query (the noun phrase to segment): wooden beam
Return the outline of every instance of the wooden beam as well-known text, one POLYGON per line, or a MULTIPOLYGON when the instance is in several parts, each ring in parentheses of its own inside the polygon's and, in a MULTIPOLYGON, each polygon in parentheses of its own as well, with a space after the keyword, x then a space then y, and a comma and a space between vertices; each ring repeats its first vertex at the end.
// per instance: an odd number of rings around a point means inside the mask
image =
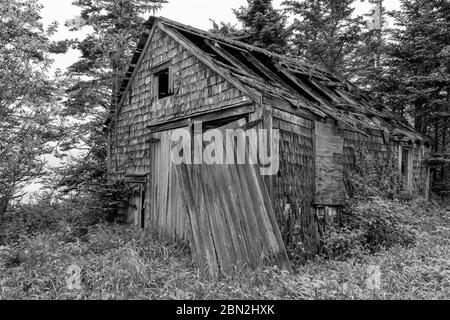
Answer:
POLYGON ((310 82, 318 89, 322 91, 331 99, 335 101, 337 103, 342 103, 344 99, 340 97, 339 97, 331 90, 321 83, 313 79, 310 79, 310 82))
POLYGON ((219 55, 223 58, 230 62, 232 64, 239 70, 241 70, 250 76, 252 75, 255 76, 254 72, 243 63, 229 53, 223 48, 222 47, 218 48, 207 39, 203 40, 208 47, 209 47, 219 55))
MULTIPOLYGON (((264 104, 272 106, 277 109, 293 114, 312 120, 316 119, 318 114, 314 112, 309 109, 304 109, 300 106, 295 107, 290 103, 286 100, 275 97, 270 97, 264 96, 263 101, 264 104), (301 110, 303 109, 304 111, 301 110)), ((326 117, 326 114, 320 112, 322 118, 326 117)))
POLYGON ((261 62, 250 53, 246 52, 241 54, 254 65, 263 73, 270 79, 276 83, 278 83, 281 81, 280 77, 275 74, 261 62))
POLYGON ((150 134, 171 130, 184 127, 191 125, 191 119, 181 119, 183 120, 179 120, 171 121, 166 123, 150 125, 148 127, 150 130, 150 134))
POLYGON ((299 126, 300 126, 311 129, 313 128, 314 120, 307 118, 278 109, 274 108, 273 111, 273 117, 276 118, 295 124, 299 126))
POLYGON ((157 123, 151 124, 147 126, 150 130, 151 133, 154 133, 184 127, 190 125, 194 120, 199 121, 206 122, 214 120, 218 120, 231 117, 248 114, 255 111, 255 106, 253 101, 248 101, 238 104, 229 106, 222 109, 216 110, 210 110, 189 115, 165 121, 161 121, 157 123))
POLYGON ((280 72, 284 74, 287 77, 294 83, 302 90, 304 91, 312 97, 318 102, 323 105, 328 105, 328 103, 323 99, 316 94, 315 94, 313 90, 301 81, 298 78, 288 71, 283 69, 284 68, 279 68, 280 72))

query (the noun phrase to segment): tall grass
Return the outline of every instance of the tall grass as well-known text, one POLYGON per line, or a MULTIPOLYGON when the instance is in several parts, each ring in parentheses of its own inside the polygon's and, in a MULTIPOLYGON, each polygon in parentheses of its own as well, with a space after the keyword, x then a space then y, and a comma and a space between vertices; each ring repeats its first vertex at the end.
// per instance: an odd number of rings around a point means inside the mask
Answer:
MULTIPOLYGON (((69 223, 61 222, 39 232, 35 230, 31 235, 25 232, 21 233, 14 223, 16 236, 0 243, 0 299, 304 299, 450 299, 450 227, 448 213, 436 207, 431 209, 421 202, 402 206, 404 217, 410 220, 417 239, 415 245, 407 247, 395 245, 372 254, 364 253, 337 261, 318 257, 304 265, 296 266, 295 274, 289 274, 276 268, 267 268, 251 272, 237 271, 233 274, 214 281, 202 279, 192 263, 189 251, 186 247, 158 243, 140 230, 123 226, 99 225, 87 228, 84 232, 69 223), (381 288, 373 289, 367 285, 368 271, 373 265, 381 270, 381 288), (80 270, 80 289, 71 289, 67 282, 70 276, 67 272, 70 266, 78 266, 80 270)), ((1 228, 6 229, 8 224, 3 224, 1 228)))

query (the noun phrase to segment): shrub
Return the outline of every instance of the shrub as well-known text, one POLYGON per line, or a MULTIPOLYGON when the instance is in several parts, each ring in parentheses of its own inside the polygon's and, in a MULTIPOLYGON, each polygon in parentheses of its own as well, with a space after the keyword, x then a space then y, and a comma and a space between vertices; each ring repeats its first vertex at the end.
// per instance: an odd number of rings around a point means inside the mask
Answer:
POLYGON ((366 253, 367 253, 364 243, 364 231, 357 229, 350 229, 346 227, 341 228, 331 227, 325 231, 325 233, 322 238, 321 249, 321 254, 328 259, 343 260, 354 257, 358 257, 366 253))
POLYGON ((72 223, 78 220, 79 216, 79 212, 73 210, 68 202, 61 202, 45 194, 44 196, 37 198, 32 202, 11 207, 9 211, 0 219, 0 245, 8 243, 19 239, 22 237, 44 232, 54 232, 68 224, 72 223))
POLYGON ((132 190, 130 186, 121 181, 114 181, 114 182, 93 186, 93 188, 82 197, 84 204, 84 209, 82 218, 85 225, 93 225, 106 222, 125 222, 123 216, 128 201, 132 190))
POLYGON ((410 225, 415 221, 415 217, 410 213, 408 205, 404 205, 397 201, 389 201, 378 199, 372 201, 355 204, 348 208, 349 212, 350 224, 356 228, 364 231, 364 236, 366 245, 372 252, 377 251, 381 248, 389 248, 396 244, 406 246, 414 244, 415 240, 415 235, 410 225))
POLYGON ((412 197, 402 192, 402 178, 398 170, 395 157, 380 153, 370 152, 364 147, 354 148, 354 164, 346 170, 345 179, 348 199, 345 207, 340 215, 338 225, 327 230, 322 238, 322 255, 328 258, 337 259, 343 259, 360 256, 365 253, 372 253, 397 245, 408 246, 414 244, 415 236, 412 227, 416 218, 412 214, 411 207, 404 203, 392 200, 401 198, 406 200, 412 197))
POLYGON ((397 201, 391 201, 379 199, 375 199, 364 202, 353 202, 348 205, 340 216, 339 222, 339 226, 329 228, 322 238, 322 255, 328 258, 337 259, 344 259, 352 257, 357 257, 363 254, 377 252, 383 249, 387 249, 395 245, 406 246, 414 245, 416 238, 414 227, 417 220, 410 205, 401 203, 397 201))
POLYGON ((394 199, 401 193, 402 185, 402 178, 397 166, 395 157, 389 156, 383 157, 381 153, 370 152, 367 148, 364 147, 354 148, 354 164, 345 171, 345 181, 348 197, 354 200, 366 200, 373 197, 379 197, 387 199, 394 199))

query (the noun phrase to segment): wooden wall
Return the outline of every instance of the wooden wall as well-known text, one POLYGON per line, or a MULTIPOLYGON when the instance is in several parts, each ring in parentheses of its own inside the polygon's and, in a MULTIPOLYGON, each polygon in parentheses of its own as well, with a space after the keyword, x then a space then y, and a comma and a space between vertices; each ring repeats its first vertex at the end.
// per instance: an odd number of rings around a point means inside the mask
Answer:
POLYGON ((292 254, 291 258, 295 258, 295 252, 303 251, 306 255, 313 256, 318 250, 320 238, 317 219, 312 206, 314 195, 314 122, 308 119, 278 111, 273 116, 273 128, 280 131, 280 166, 278 174, 272 177, 270 187, 272 202, 285 245, 292 254))
POLYGON ((149 187, 147 215, 146 225, 152 232, 156 236, 162 241, 175 242, 188 240, 188 232, 186 215, 183 205, 180 188, 177 180, 174 163, 170 160, 173 142, 171 140, 172 130, 165 131, 152 134, 152 140, 150 149, 152 168, 149 177, 150 182, 149 187))
POLYGON ((428 186, 429 182, 428 175, 428 170, 422 162, 423 155, 427 152, 428 148, 423 145, 416 144, 412 144, 391 139, 387 141, 382 132, 371 131, 369 135, 365 136, 360 133, 348 130, 344 130, 344 170, 348 172, 355 160, 355 148, 365 147, 370 152, 376 156, 385 159, 391 158, 395 162, 399 163, 401 156, 401 147, 407 147, 411 149, 410 170, 411 168, 411 189, 409 190, 413 195, 428 196, 428 186))
POLYGON ((315 183, 315 205, 338 205, 343 204, 345 199, 343 174, 344 170, 343 162, 344 144, 342 135, 343 131, 333 124, 316 121, 315 126, 315 168, 316 172, 315 183))
POLYGON ((150 37, 148 47, 143 56, 142 61, 131 84, 130 89, 124 99, 124 103, 120 111, 112 139, 112 170, 121 175, 128 173, 146 173, 150 171, 149 139, 149 131, 147 127, 152 124, 162 122, 179 117, 217 109, 243 101, 251 100, 228 82, 200 61, 181 45, 173 40, 160 29, 156 28, 154 34, 150 37), (173 89, 174 95, 160 100, 154 99, 152 68, 167 61, 171 61, 173 89))

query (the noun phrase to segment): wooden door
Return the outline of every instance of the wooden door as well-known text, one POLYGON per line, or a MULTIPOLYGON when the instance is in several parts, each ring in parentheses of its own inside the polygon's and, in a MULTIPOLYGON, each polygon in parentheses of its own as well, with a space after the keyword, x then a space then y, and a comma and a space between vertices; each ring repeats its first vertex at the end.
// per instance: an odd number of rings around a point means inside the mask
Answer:
MULTIPOLYGON (((179 183, 189 219, 191 239, 190 243, 194 260, 201 270, 209 270, 209 274, 214 278, 223 273, 228 274, 241 267, 248 267, 255 269, 266 263, 275 264, 290 271, 290 265, 265 184, 260 174, 259 166, 250 164, 181 164, 175 166, 179 183)), ((241 128, 247 122, 242 119, 219 128, 223 132, 227 129, 241 128)), ((230 138, 227 132, 224 139, 230 138)))
POLYGON ((172 145, 171 139, 173 130, 170 130, 152 134, 150 150, 151 162, 149 210, 149 227, 158 237, 162 241, 181 241, 186 240, 185 221, 185 215, 182 204, 180 190, 176 178, 176 173, 170 157, 172 145))

